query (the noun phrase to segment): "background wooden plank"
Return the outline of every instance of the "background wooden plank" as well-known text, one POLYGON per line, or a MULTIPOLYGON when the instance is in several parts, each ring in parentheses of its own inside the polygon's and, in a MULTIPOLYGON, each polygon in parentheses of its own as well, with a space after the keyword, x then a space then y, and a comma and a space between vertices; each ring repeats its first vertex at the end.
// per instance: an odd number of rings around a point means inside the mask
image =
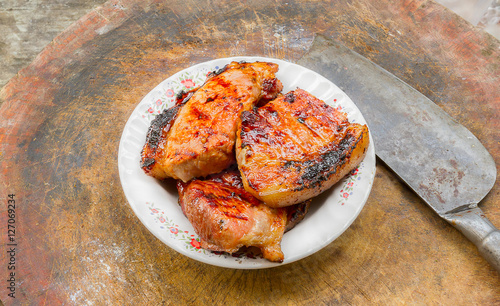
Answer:
POLYGON ((36 56, 48 44, 60 33, 91 10, 105 2, 104 0, 87 0, 83 1, 73 0, 36 0, 32 1, 4 0, 0 2, 0 34, 0 60, 0 88, 21 69, 27 66, 36 56))

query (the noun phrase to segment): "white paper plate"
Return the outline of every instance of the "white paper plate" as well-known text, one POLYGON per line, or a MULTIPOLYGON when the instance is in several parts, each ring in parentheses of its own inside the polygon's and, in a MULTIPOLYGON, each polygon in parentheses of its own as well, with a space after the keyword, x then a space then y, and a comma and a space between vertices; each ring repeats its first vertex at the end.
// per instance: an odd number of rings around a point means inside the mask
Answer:
POLYGON ((299 87, 311 93, 331 106, 340 108, 347 113, 351 122, 366 123, 361 113, 349 97, 335 85, 317 73, 298 65, 280 60, 260 57, 234 57, 213 60, 192 66, 173 75, 161 83, 145 96, 135 109, 126 124, 120 141, 118 161, 120 178, 124 192, 134 212, 144 225, 160 240, 176 251, 196 260, 213 265, 230 268, 249 269, 276 267, 299 260, 316 252, 329 244, 346 230, 360 213, 370 193, 375 173, 375 157, 374 146, 371 141, 366 157, 357 169, 326 192, 314 199, 309 212, 303 221, 284 235, 281 246, 286 260, 282 263, 273 263, 252 254, 238 253, 233 255, 213 252, 199 248, 199 239, 188 220, 183 214, 178 203, 178 196, 176 188, 145 175, 140 167, 140 153, 145 142, 146 134, 151 121, 155 116, 174 104, 175 96, 179 91, 201 85, 209 72, 221 68, 232 61, 269 61, 279 64, 279 71, 276 75, 284 85, 283 94, 299 87))

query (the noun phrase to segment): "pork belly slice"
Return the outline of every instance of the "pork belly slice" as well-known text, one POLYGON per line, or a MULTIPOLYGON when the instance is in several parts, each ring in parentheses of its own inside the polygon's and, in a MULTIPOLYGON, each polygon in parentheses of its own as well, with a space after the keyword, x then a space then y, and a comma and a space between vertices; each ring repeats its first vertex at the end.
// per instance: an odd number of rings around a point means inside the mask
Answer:
POLYGON ((283 89, 280 81, 276 79, 275 74, 278 70, 278 64, 263 62, 248 63, 242 62, 232 62, 220 70, 211 74, 207 80, 200 88, 186 96, 177 105, 161 114, 158 119, 153 120, 141 156, 141 166, 145 173, 159 179, 163 179, 169 177, 186 182, 195 177, 202 177, 222 171, 234 162, 234 148, 237 124, 240 119, 241 112, 250 109, 259 102, 265 102, 275 97, 283 89))
POLYGON ((346 114, 333 108, 302 89, 296 89, 259 108, 243 112, 236 144, 236 159, 242 176, 244 187, 247 191, 271 207, 283 207, 301 202, 311 198, 328 189, 357 166, 365 156, 369 143, 368 126, 349 122, 346 114))
POLYGON ((178 181, 177 186, 179 193, 179 202, 183 211, 199 236, 201 241, 201 247, 209 250, 233 253, 244 247, 256 247, 260 249, 263 257, 274 262, 281 262, 285 259, 281 247, 281 242, 284 232, 290 229, 303 219, 307 212, 310 202, 303 203, 286 208, 270 208, 244 190, 238 170, 228 170, 205 179, 196 179, 186 183, 178 181))

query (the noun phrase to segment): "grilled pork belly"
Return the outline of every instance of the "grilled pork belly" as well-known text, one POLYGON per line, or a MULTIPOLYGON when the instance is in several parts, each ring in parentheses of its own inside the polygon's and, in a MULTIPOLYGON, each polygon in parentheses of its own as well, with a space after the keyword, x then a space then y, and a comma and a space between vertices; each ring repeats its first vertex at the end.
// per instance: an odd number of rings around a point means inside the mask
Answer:
POLYGON ((309 207, 309 202, 303 203, 285 208, 270 208, 244 190, 238 170, 229 170, 202 180, 195 179, 186 183, 178 181, 177 186, 179 193, 179 202, 184 213, 193 226, 201 241, 201 247, 210 250, 234 253, 244 246, 254 246, 260 249, 264 258, 274 262, 282 262, 284 258, 281 248, 281 241, 284 232, 290 229, 304 217, 309 207))
POLYGON ((243 181, 244 187, 247 191, 271 207, 282 207, 298 203, 315 196, 329 188, 357 166, 365 156, 369 142, 368 126, 349 122, 345 113, 338 111, 301 89, 296 89, 259 108, 243 112, 236 144, 236 157, 243 181))
POLYGON ((186 182, 193 178, 205 176, 222 171, 234 162, 234 148, 237 124, 242 111, 249 110, 258 103, 262 103, 274 98, 283 89, 280 81, 276 79, 275 74, 278 70, 278 64, 264 62, 246 63, 232 62, 220 70, 211 74, 203 86, 191 93, 175 106, 167 110, 152 122, 142 153, 141 166, 147 174, 159 179, 170 177, 186 182))

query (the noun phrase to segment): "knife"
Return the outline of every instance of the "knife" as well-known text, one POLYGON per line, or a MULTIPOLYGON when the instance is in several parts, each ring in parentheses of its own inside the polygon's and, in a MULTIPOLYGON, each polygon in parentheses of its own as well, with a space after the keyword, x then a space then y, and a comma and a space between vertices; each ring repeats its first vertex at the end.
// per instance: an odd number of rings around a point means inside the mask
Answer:
POLYGON ((341 88, 357 105, 367 122, 374 140, 376 155, 393 171, 439 215, 460 231, 478 247, 480 254, 500 273, 500 232, 485 216, 478 204, 490 191, 496 181, 496 166, 492 157, 476 137, 425 96, 384 69, 339 43, 317 34, 309 51, 297 63, 319 73, 341 88))

